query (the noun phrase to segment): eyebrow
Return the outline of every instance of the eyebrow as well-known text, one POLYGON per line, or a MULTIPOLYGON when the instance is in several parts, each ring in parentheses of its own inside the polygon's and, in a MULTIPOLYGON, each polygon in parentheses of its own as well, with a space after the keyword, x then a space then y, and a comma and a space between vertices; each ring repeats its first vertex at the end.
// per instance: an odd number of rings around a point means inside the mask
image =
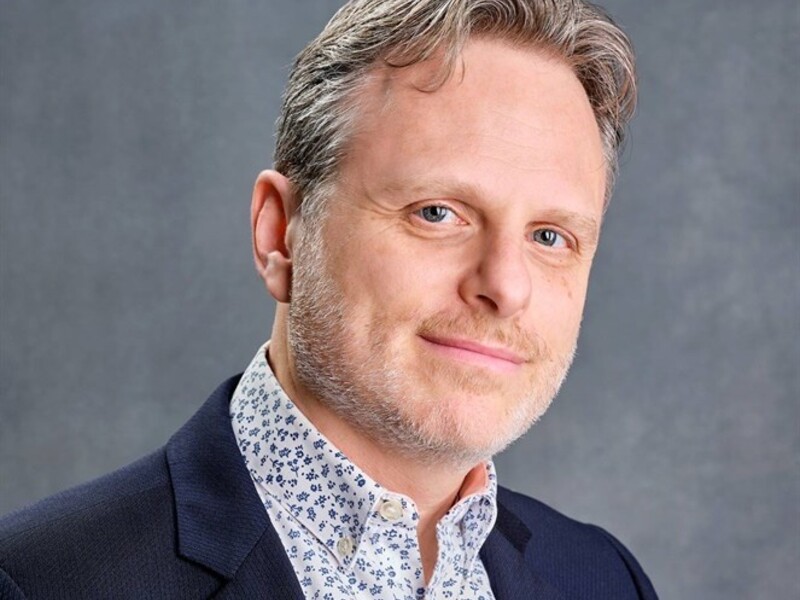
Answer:
MULTIPOLYGON (((485 198, 489 195, 482 186, 455 179, 434 178, 421 180, 411 185, 398 182, 390 182, 382 187, 381 193, 410 195, 416 197, 421 196, 433 197, 438 196, 462 198, 485 198)), ((576 233, 582 240, 582 245, 596 245, 599 239, 600 223, 595 219, 565 208, 553 207, 542 209, 537 220, 561 224, 568 229, 576 233)))
POLYGON ((482 186, 478 186, 455 179, 446 179, 435 177, 428 179, 421 179, 416 183, 410 185, 400 182, 390 182, 383 186, 380 192, 392 194, 401 194, 415 196, 423 196, 438 195, 464 197, 484 197, 487 195, 483 190, 482 186))

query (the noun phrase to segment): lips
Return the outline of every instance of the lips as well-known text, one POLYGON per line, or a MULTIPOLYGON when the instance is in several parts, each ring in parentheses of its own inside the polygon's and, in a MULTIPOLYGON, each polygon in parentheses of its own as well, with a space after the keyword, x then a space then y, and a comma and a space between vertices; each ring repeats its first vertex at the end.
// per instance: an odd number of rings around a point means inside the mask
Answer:
POLYGON ((507 348, 490 346, 470 340, 436 337, 428 335, 419 336, 435 349, 452 357, 504 370, 514 370, 527 361, 524 357, 507 348))

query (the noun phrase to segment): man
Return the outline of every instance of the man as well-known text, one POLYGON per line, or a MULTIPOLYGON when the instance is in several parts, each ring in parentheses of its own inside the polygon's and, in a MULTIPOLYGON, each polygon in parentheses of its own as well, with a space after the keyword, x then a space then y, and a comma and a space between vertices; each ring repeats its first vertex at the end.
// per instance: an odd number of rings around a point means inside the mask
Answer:
POLYGON ((577 0, 358 0, 347 4, 298 58, 288 84, 278 134, 275 169, 258 175, 252 200, 251 221, 255 264, 277 306, 271 340, 260 349, 242 376, 224 382, 195 417, 158 452, 118 472, 9 516, 0 526, 0 594, 4 598, 520 598, 656 598, 646 575, 621 543, 601 529, 570 520, 536 501, 498 487, 491 459, 544 413, 566 374, 574 352, 589 275, 624 128, 634 105, 633 59, 626 38, 601 11, 577 0))

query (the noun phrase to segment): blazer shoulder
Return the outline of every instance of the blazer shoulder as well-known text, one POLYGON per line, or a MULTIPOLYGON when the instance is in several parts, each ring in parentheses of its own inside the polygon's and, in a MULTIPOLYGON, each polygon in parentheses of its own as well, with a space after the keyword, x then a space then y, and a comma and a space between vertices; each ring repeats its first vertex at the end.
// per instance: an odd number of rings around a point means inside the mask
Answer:
POLYGON ((636 598, 644 600, 656 600, 657 596, 648 577, 636 559, 620 541, 601 527, 572 519, 544 503, 528 496, 500 487, 498 494, 499 511, 507 511, 530 531, 530 537, 525 550, 526 561, 533 564, 534 568, 560 589, 576 590, 572 597, 593 597, 636 598))
POLYGON ((113 508, 122 509, 132 499, 157 489, 170 486, 163 449, 109 474, 51 496, 0 518, 0 548, 4 548, 23 538, 29 539, 38 530, 52 531, 69 526, 74 520, 89 520, 95 528, 109 518, 113 519, 116 514, 113 508))
POLYGON ((177 558, 174 502, 165 453, 162 449, 119 470, 95 480, 47 498, 0 519, 0 574, 5 571, 1 587, 14 585, 19 593, 31 597, 74 597, 89 598, 112 597, 135 597, 142 589, 131 583, 138 581, 157 588, 160 581, 175 581, 175 570, 193 569, 177 558))

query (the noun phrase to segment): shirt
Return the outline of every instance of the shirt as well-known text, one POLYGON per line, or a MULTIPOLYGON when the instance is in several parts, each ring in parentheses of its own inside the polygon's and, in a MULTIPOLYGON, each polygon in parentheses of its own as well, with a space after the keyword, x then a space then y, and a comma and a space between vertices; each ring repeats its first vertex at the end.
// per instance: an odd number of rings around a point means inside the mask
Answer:
POLYGON ((306 598, 325 600, 353 599, 410 600, 494 600, 489 581, 478 553, 495 522, 497 485, 494 465, 490 460, 475 467, 466 477, 461 498, 437 524, 438 557, 429 585, 425 586, 416 529, 420 517, 412 498, 386 489, 365 474, 317 430, 281 388, 266 359, 266 345, 260 349, 241 378, 230 402, 230 414, 237 444, 268 515, 281 540, 306 598))

